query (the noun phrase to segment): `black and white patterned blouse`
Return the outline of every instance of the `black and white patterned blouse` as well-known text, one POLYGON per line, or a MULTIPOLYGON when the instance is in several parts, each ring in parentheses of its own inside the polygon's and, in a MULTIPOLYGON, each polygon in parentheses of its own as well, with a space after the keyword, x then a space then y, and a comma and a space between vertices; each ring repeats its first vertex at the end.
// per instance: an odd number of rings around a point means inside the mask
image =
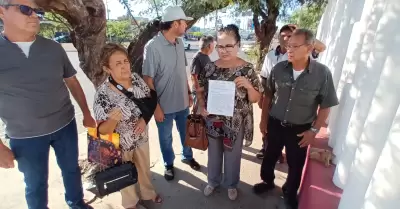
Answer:
MULTIPOLYGON (((117 133, 120 135, 120 146, 123 151, 130 151, 140 146, 148 141, 148 132, 147 128, 142 134, 138 134, 134 133, 134 129, 137 123, 140 118, 141 112, 137 105, 131 100, 123 94, 111 88, 112 84, 108 82, 108 78, 98 89, 95 96, 94 107, 93 107, 96 120, 99 121, 104 121, 108 119, 108 115, 113 109, 117 107, 121 109, 123 115, 121 121, 117 125, 115 131, 117 133)), ((134 73, 132 75, 132 81, 133 87, 126 90, 132 92, 136 98, 140 98, 149 97, 150 93, 150 89, 141 77, 138 74, 134 73)))
MULTIPOLYGON (((232 144, 235 142, 241 128, 244 127, 244 139, 246 142, 245 146, 250 146, 252 142, 253 138, 254 121, 253 120, 253 104, 248 99, 248 94, 246 88, 237 88, 235 93, 234 110, 233 117, 210 115, 206 118, 207 134, 213 138, 225 140, 231 140, 232 144)), ((254 70, 253 65, 249 63, 235 68, 221 68, 216 66, 215 62, 210 62, 199 75, 199 86, 204 88, 205 101, 207 105, 209 82, 211 80, 217 80, 226 81, 232 78, 233 81, 238 76, 242 76, 248 79, 255 89, 261 93, 264 91, 257 74, 254 70)))

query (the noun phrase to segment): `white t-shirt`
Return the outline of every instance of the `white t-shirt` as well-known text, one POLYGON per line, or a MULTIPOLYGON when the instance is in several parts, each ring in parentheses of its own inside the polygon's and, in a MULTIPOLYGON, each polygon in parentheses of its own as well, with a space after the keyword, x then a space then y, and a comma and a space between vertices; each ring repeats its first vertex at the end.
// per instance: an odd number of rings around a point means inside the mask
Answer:
POLYGON ((304 70, 303 68, 303 70, 299 70, 297 71, 293 69, 293 77, 295 81, 304 70))
POLYGON ((18 45, 26 56, 27 57, 29 57, 29 54, 30 48, 34 41, 30 42, 13 42, 18 45))
POLYGON ((277 52, 276 49, 268 52, 264 60, 264 62, 261 69, 260 75, 265 78, 267 78, 271 71, 274 66, 279 62, 288 60, 288 58, 287 53, 283 54, 277 52))

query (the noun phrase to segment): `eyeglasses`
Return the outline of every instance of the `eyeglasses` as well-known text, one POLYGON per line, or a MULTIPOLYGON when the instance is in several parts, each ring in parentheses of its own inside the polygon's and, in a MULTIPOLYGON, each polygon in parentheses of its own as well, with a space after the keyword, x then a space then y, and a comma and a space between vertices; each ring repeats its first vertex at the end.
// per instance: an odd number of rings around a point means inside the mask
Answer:
POLYGON ((296 50, 300 47, 305 45, 309 45, 305 43, 306 44, 303 44, 295 46, 291 45, 287 45, 286 48, 288 50, 296 50))
POLYGON ((231 52, 233 49, 237 44, 237 43, 233 44, 229 44, 224 46, 222 45, 216 45, 215 47, 217 50, 222 51, 231 52))
POLYGON ((10 6, 18 7, 21 13, 27 16, 31 16, 34 11, 39 18, 41 21, 44 17, 44 13, 45 14, 44 10, 39 8, 33 8, 29 6, 25 5, 15 4, 8 4, 4 5, 0 5, 0 6, 7 7, 12 7, 10 6))

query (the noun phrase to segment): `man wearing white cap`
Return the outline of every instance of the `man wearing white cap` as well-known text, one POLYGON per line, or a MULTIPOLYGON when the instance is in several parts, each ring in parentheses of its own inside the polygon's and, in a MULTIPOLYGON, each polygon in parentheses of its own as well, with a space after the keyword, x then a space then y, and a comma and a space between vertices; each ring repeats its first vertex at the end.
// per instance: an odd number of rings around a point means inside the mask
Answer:
POLYGON ((188 82, 186 70, 187 62, 182 39, 180 37, 184 35, 187 27, 186 21, 194 20, 190 17, 187 17, 181 7, 177 6, 172 6, 166 8, 162 17, 160 29, 161 31, 145 45, 144 51, 143 72, 144 79, 148 85, 156 90, 158 98, 158 104, 156 109, 154 115, 158 129, 160 145, 165 167, 164 178, 169 181, 174 179, 174 160, 175 156, 172 145, 172 129, 174 119, 180 136, 182 147, 182 162, 188 164, 193 170, 200 170, 200 165, 194 160, 191 148, 184 145, 186 130, 186 119, 189 113, 189 108, 192 104, 193 100, 188 82))

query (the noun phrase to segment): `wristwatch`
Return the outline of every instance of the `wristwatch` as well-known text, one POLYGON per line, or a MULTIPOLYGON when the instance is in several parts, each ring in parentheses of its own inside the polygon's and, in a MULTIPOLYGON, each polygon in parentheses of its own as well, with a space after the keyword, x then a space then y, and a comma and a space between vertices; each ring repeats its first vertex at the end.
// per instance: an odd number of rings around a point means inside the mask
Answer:
POLYGON ((316 134, 318 134, 320 130, 321 129, 319 129, 312 127, 311 126, 310 131, 311 131, 316 134))

